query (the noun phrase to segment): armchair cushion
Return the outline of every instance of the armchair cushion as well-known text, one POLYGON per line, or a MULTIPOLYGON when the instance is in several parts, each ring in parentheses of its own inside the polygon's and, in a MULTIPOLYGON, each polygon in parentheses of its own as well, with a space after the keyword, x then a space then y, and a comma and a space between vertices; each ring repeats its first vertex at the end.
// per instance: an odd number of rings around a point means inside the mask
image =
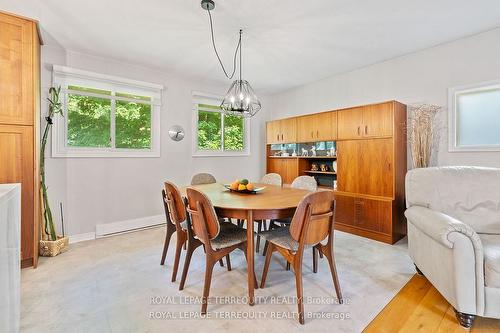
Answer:
POLYGON ((479 234, 482 242, 484 251, 484 260, 485 282, 485 286, 496 288, 500 288, 500 235, 479 234))
POLYGON ((426 207, 445 214, 465 223, 472 227, 478 233, 500 234, 500 169, 476 167, 434 167, 410 170, 406 178, 406 198, 408 207, 417 206, 426 207))

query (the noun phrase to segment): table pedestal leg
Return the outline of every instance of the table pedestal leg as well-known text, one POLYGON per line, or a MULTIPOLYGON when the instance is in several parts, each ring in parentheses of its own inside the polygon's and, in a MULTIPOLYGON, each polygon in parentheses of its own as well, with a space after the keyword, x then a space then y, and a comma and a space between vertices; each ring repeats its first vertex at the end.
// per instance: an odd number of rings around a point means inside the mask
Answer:
POLYGON ((248 269, 247 267, 248 277, 248 288, 249 304, 254 306, 254 289, 255 285, 254 276, 254 239, 253 228, 254 224, 253 219, 253 213, 250 209, 247 213, 247 261, 248 269))

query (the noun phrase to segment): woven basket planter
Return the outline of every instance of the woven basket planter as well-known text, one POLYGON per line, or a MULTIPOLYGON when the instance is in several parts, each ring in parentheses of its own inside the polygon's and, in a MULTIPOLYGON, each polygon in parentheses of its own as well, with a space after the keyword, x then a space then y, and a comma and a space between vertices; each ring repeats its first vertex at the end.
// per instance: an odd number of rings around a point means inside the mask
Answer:
POLYGON ((44 240, 40 240, 39 243, 39 254, 40 256, 51 257, 57 256, 59 254, 64 252, 68 249, 68 245, 69 239, 67 236, 57 236, 58 239, 56 241, 44 240))

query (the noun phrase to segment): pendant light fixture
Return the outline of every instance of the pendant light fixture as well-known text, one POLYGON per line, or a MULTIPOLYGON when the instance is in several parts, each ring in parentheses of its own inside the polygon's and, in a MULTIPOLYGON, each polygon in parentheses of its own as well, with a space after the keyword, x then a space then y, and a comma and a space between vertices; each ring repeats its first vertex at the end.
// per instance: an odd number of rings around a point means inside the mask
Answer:
POLYGON ((232 79, 236 71, 237 57, 239 52, 239 79, 233 81, 220 106, 224 113, 244 117, 253 117, 261 108, 261 103, 257 97, 248 81, 242 79, 242 35, 243 31, 240 28, 238 42, 233 59, 233 72, 229 75, 222 62, 218 53, 215 42, 211 12, 215 8, 215 4, 213 0, 201 0, 201 7, 207 11, 209 17, 212 42, 213 47, 218 60, 225 75, 228 79, 232 79))

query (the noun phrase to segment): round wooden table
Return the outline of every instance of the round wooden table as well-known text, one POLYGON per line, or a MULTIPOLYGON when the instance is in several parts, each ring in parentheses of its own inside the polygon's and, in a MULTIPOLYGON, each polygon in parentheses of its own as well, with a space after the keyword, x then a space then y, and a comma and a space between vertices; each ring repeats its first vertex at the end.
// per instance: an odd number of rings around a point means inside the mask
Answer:
MULTIPOLYGON (((214 183, 215 184, 194 185, 189 187, 195 188, 206 194, 211 201, 219 217, 223 217, 239 219, 243 219, 247 221, 247 240, 248 276, 248 292, 250 305, 254 305, 254 244, 253 221, 258 220, 275 219, 292 217, 298 204, 303 197, 310 192, 305 190, 277 186, 264 184, 254 184, 258 187, 266 187, 264 190, 255 194, 244 194, 232 192, 226 189, 222 184, 214 183)), ((185 188, 181 190, 185 196, 185 188)))

